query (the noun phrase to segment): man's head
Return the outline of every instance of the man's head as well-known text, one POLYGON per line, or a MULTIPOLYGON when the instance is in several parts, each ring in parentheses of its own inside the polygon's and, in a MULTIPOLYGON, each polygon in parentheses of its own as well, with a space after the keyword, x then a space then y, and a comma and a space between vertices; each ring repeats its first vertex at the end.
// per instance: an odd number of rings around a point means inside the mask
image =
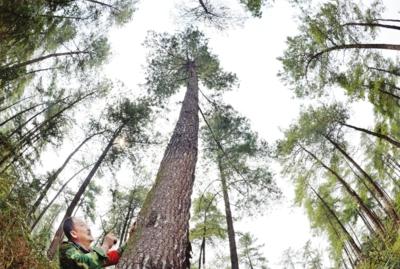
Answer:
POLYGON ((70 242, 71 241, 77 243, 83 247, 88 250, 90 249, 90 246, 93 241, 93 237, 92 237, 90 229, 86 223, 82 220, 77 218, 71 217, 73 218, 68 218, 64 221, 63 228, 64 232, 70 242))

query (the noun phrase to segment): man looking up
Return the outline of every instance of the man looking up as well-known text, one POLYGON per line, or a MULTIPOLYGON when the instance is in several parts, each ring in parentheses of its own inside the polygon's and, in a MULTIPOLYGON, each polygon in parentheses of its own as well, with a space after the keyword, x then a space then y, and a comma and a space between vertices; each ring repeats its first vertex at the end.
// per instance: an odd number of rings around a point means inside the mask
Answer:
POLYGON ((101 269, 107 266, 117 264, 119 260, 122 250, 109 250, 118 239, 112 234, 107 234, 104 239, 103 243, 101 247, 90 247, 93 240, 90 229, 84 221, 73 217, 65 219, 63 226, 64 233, 68 239, 68 242, 63 242, 60 248, 59 253, 60 269, 101 269))

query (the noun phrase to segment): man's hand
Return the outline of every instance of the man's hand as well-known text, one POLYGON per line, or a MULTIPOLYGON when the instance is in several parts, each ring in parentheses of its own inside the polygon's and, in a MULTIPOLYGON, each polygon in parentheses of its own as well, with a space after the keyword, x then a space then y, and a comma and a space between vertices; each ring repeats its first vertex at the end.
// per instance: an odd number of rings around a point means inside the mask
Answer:
POLYGON ((107 253, 110 248, 117 242, 117 238, 114 234, 110 233, 106 235, 104 239, 103 244, 101 248, 107 253))

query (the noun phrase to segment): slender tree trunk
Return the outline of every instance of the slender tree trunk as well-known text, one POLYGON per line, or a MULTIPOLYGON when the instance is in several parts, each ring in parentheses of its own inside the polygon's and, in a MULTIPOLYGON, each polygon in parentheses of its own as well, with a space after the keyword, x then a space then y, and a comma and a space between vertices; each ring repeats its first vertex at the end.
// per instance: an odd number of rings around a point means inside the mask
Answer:
MULTIPOLYGON (((332 229, 338 240, 342 240, 342 238, 341 234, 338 230, 337 228, 333 223, 331 219, 332 218, 329 218, 328 212, 324 211, 325 215, 327 218, 329 224, 332 229)), ((343 245, 342 256, 341 254, 342 260, 344 260, 343 255, 343 250, 344 250, 347 257, 350 263, 352 268, 354 268, 352 257, 351 253, 349 252, 345 243, 343 245)))
POLYGON ((375 232, 374 228, 371 225, 369 220, 368 222, 368 218, 365 216, 363 211, 358 209, 357 208, 357 212, 363 222, 364 223, 371 234, 374 234, 375 232))
POLYGON ((93 0, 83 0, 85 1, 93 3, 99 5, 106 7, 107 7, 116 11, 118 11, 120 10, 112 5, 99 1, 93 0))
POLYGON ((72 52, 67 52, 53 53, 35 58, 24 62, 13 64, 15 65, 8 65, 0 67, 0 72, 2 72, 10 70, 15 69, 26 66, 43 61, 50 58, 55 58, 65 56, 71 56, 85 54, 89 54, 89 52, 85 51, 70 51, 72 52))
POLYGON ((20 158, 24 155, 25 152, 37 142, 40 140, 40 133, 30 138, 29 142, 24 143, 18 150, 13 150, 2 159, 1 164, 0 166, 5 163, 9 158, 13 157, 11 161, 6 165, 4 167, 0 172, 0 175, 4 173, 10 167, 20 161, 22 162, 20 158))
POLYGON ((378 206, 384 211, 385 211, 385 208, 381 201, 376 195, 375 191, 371 189, 371 188, 368 184, 354 169, 347 159, 345 161, 349 168, 356 177, 360 183, 364 186, 371 195, 374 200, 376 201, 378 206))
POLYGON ((388 19, 378 18, 380 19, 375 19, 371 21, 379 21, 392 22, 396 22, 400 23, 400 20, 398 19, 388 19))
POLYGON ((385 205, 385 210, 387 214, 394 222, 394 223, 398 223, 399 217, 390 198, 383 192, 381 187, 375 182, 367 172, 362 169, 360 165, 345 152, 339 145, 328 136, 323 136, 342 153, 345 158, 351 162, 362 175, 366 178, 373 188, 377 195, 381 198, 385 205))
POLYGON ((239 269, 239 265, 235 235, 233 220, 231 209, 227 183, 225 175, 222 166, 221 160, 219 157, 218 162, 218 168, 220 173, 221 185, 224 201, 226 221, 227 223, 227 228, 229 243, 230 255, 231 265, 231 269, 239 269))
POLYGON ((204 211, 203 229, 202 242, 200 247, 199 260, 199 269, 201 269, 202 265, 205 267, 206 257, 206 242, 207 224, 207 213, 212 204, 215 197, 215 194, 208 204, 204 211))
MULTIPOLYGON (((96 92, 91 92, 79 98, 78 98, 56 113, 45 120, 37 126, 33 128, 23 135, 22 136, 20 140, 14 148, 12 152, 10 152, 3 157, 0 161, 0 166, 11 157, 16 154, 16 152, 22 148, 32 137, 32 136, 47 124, 51 123, 52 121, 58 117, 67 110, 74 106, 77 103, 85 99, 91 95, 92 95, 96 92)), ((10 138, 10 134, 9 137, 7 138, 10 138)))
POLYGON ((128 229, 128 225, 130 218, 132 209, 130 206, 125 216, 124 221, 122 225, 121 231, 119 236, 120 240, 119 241, 119 245, 121 246, 123 239, 127 229, 128 229))
MULTIPOLYGON (((22 102, 28 99, 35 97, 37 95, 33 95, 26 97, 19 100, 15 102, 14 103, 7 106, 3 107, 0 108, 0 112, 2 112, 22 102)), ((1 104, 1 99, 0 102, 1 104)))
POLYGON ((146 199, 137 219, 137 228, 135 234, 128 240, 128 246, 116 268, 149 269, 160 269, 167 268, 182 269, 191 267, 189 261, 191 248, 189 238, 190 198, 192 191, 195 174, 195 168, 197 160, 199 119, 198 114, 198 80, 194 61, 187 64, 188 75, 187 90, 183 102, 179 118, 160 165, 155 182, 146 199))
POLYGON ((340 227, 342 231, 345 235, 348 241, 354 250, 357 257, 362 257, 362 253, 360 248, 354 240, 353 238, 342 222, 338 217, 336 214, 327 203, 314 188, 310 186, 310 187, 313 192, 318 198, 322 203, 323 205, 332 217, 333 217, 340 227))
POLYGON ((250 258, 248 254, 249 250, 247 248, 247 255, 246 255, 248 260, 250 269, 254 269, 251 258, 250 258))
POLYGON ((9 134, 7 134, 6 140, 10 139, 14 134, 21 132, 24 127, 31 121, 38 116, 43 113, 47 110, 51 108, 50 107, 46 107, 33 115, 26 120, 26 121, 21 124, 16 128, 9 134))
MULTIPOLYGON (((73 101, 69 104, 63 108, 62 108, 53 115, 48 118, 41 123, 35 128, 32 129, 22 136, 22 138, 26 138, 25 137, 30 135, 33 132, 39 129, 53 120, 62 114, 62 113, 71 108, 76 104, 82 101, 96 92, 94 90, 93 92, 89 92, 89 93, 82 96, 80 96, 73 101)), ((70 97, 68 96, 58 101, 57 102, 56 104, 70 97)), ((8 138, 10 138, 15 132, 15 131, 9 135, 8 138)), ((47 107, 48 110, 51 106, 48 109, 47 107)))
POLYGON ((343 253, 341 256, 342 265, 344 266, 344 269, 349 269, 349 268, 343 256, 343 253))
MULTIPOLYGON (((400 96, 397 95, 389 91, 383 90, 384 89, 379 89, 379 91, 392 97, 398 100, 400 100, 400 96)), ((389 86, 393 88, 395 86, 390 85, 389 86)))
POLYGON ((91 135, 84 139, 68 156, 60 167, 53 173, 49 177, 44 188, 42 190, 39 196, 36 201, 33 205, 29 213, 30 217, 36 210, 41 203, 43 199, 47 194, 48 191, 56 180, 60 174, 65 168, 74 155, 80 150, 80 148, 94 137, 104 132, 100 132, 91 135))
POLYGON ((120 125, 116 130, 107 145, 91 170, 76 193, 74 197, 70 203, 63 218, 55 235, 51 243, 47 253, 48 258, 51 260, 53 259, 57 249, 62 240, 63 236, 63 228, 62 226, 65 219, 71 216, 74 210, 78 204, 86 189, 89 184, 97 171, 101 165, 107 154, 112 147, 116 138, 118 137, 124 126, 120 125))
POLYGON ((0 123, 0 127, 13 120, 19 116, 35 108, 44 104, 45 103, 39 103, 41 104, 37 104, 25 109, 24 109, 21 111, 15 114, 9 118, 0 123))
POLYGON ((352 129, 368 134, 376 137, 386 141, 398 148, 400 148, 400 142, 386 135, 376 132, 371 131, 367 129, 362 128, 352 125, 348 124, 344 122, 338 122, 343 126, 345 126, 352 129))
POLYGON ((40 214, 36 218, 34 222, 31 226, 31 232, 34 229, 40 220, 50 207, 55 201, 62 192, 67 185, 80 173, 84 170, 94 164, 90 164, 90 165, 84 167, 77 172, 66 181, 59 190, 54 196, 52 200, 47 204, 45 208, 43 208, 40 214))
POLYGON ((204 265, 205 258, 204 255, 203 251, 205 250, 205 238, 203 235, 202 241, 200 247, 198 263, 198 269, 201 269, 202 268, 202 264, 204 265))
POLYGON ((399 73, 395 71, 385 69, 381 68, 373 67, 371 66, 367 66, 368 69, 378 71, 389 74, 397 76, 400 76, 400 73, 399 73))
POLYGON ((344 244, 344 248, 343 248, 347 256, 352 269, 356 268, 355 262, 352 256, 351 255, 350 251, 349 251, 347 246, 345 245, 347 244, 344 244))
POLYGON ((380 234, 384 234, 385 230, 383 225, 376 214, 371 210, 367 207, 361 198, 351 187, 339 174, 324 163, 316 156, 305 148, 301 146, 299 146, 324 168, 336 177, 341 184, 345 189, 350 196, 354 199, 363 211, 367 214, 369 218, 375 226, 377 230, 378 230, 380 234))
POLYGON ((310 63, 318 58, 324 54, 334 51, 338 50, 351 49, 377 49, 392 50, 396 50, 396 51, 400 50, 400 45, 398 44, 364 44, 356 43, 354 44, 346 44, 338 45, 326 48, 317 53, 316 53, 309 58, 307 62, 305 70, 305 74, 307 74, 308 66, 309 68, 310 63))
MULTIPOLYGON (((134 213, 136 210, 136 204, 134 207, 133 203, 134 199, 134 195, 132 194, 129 200, 129 204, 128 205, 129 207, 126 215, 125 216, 124 221, 122 225, 120 234, 119 238, 120 238, 119 244, 121 247, 122 243, 123 242, 124 242, 128 233, 130 224, 133 217, 134 213)), ((134 190, 133 192, 135 192, 134 190)))
POLYGON ((129 234, 130 234, 130 229, 129 231, 128 227, 131 227, 132 223, 132 221, 135 216, 136 207, 135 206, 134 210, 132 210, 128 220, 128 223, 127 228, 121 239, 121 242, 126 242, 129 234))
POLYGON ((364 26, 373 28, 377 27, 391 29, 396 30, 400 30, 400 26, 394 25, 385 24, 375 23, 368 23, 354 22, 350 22, 342 25, 343 26, 364 26))

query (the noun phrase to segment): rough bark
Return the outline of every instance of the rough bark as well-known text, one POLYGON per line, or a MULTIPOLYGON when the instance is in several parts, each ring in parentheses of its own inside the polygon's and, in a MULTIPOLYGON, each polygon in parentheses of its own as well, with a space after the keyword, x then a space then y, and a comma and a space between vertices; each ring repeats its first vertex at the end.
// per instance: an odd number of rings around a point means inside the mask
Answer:
POLYGON ((189 268, 190 248, 189 236, 190 200, 193 186, 197 156, 199 119, 198 114, 198 80, 194 61, 187 64, 188 78, 187 89, 177 124, 165 152, 158 171, 155 183, 148 194, 137 219, 137 229, 134 235, 129 239, 128 246, 116 268, 121 269, 180 269, 189 268))
POLYGON ((78 204, 86 189, 92 179, 104 160, 107 154, 113 145, 115 140, 118 136, 122 130, 122 128, 125 126, 121 125, 116 130, 107 145, 91 170, 88 175, 83 182, 72 200, 69 205, 64 216, 52 241, 48 250, 47 255, 50 260, 53 259, 57 249, 62 240, 63 236, 63 229, 62 225, 65 219, 71 216, 74 210, 78 204))
POLYGON ((228 191, 228 187, 225 175, 222 166, 220 158, 218 161, 218 166, 220 174, 221 186, 223 195, 225 211, 225 215, 227 224, 227 228, 229 243, 230 255, 231 265, 231 269, 239 269, 239 264, 235 237, 235 233, 233 224, 233 220, 230 203, 228 191))

